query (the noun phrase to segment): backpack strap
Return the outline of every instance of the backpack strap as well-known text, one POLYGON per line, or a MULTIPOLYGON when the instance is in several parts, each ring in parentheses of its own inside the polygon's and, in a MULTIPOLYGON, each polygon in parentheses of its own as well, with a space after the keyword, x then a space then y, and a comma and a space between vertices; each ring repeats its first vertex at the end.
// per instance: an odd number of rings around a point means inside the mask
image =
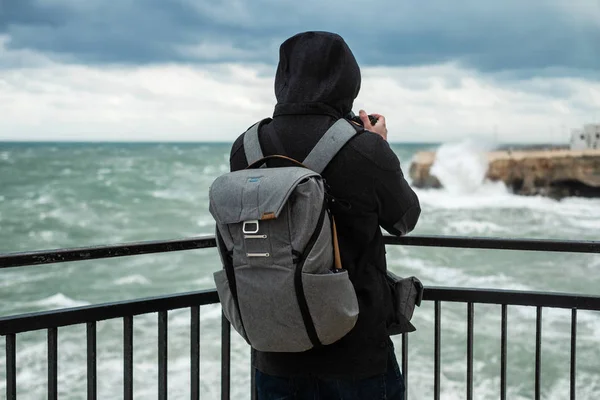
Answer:
POLYGON ((263 158, 263 154, 261 148, 259 140, 258 131, 261 124, 269 120, 271 118, 267 118, 258 122, 251 127, 245 132, 243 140, 244 149, 246 158, 248 165, 252 164, 257 161, 263 158))
POLYGON ((303 164, 317 173, 321 174, 328 164, 342 147, 353 137, 357 134, 357 132, 350 122, 343 118, 337 121, 327 130, 323 136, 311 151, 303 162, 303 164))

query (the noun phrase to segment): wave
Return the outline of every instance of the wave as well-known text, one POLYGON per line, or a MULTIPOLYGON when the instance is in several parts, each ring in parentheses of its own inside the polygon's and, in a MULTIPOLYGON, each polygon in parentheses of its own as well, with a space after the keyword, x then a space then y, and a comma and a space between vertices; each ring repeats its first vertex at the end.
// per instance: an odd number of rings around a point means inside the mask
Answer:
MULTIPOLYGON (((436 150, 436 159, 430 171, 442 182, 443 189, 414 189, 425 207, 441 210, 521 209, 563 218, 576 228, 587 230, 600 227, 600 199, 568 198, 557 200, 542 196, 525 196, 512 194, 502 182, 492 182, 485 178, 488 165, 486 153, 494 148, 489 143, 470 140, 464 142, 443 144, 436 150)), ((448 227, 451 231, 455 230, 467 233, 477 233, 481 231, 503 232, 507 229, 497 220, 493 224, 467 219, 460 222, 455 221, 453 226, 448 227)))
POLYGON ((487 181, 485 177, 488 168, 487 153, 493 149, 491 145, 484 142, 477 142, 473 140, 468 140, 461 142, 444 144, 437 149, 435 161, 431 168, 431 174, 438 178, 447 192, 457 194, 482 193, 480 192, 502 194, 508 192, 504 184, 487 181))
POLYGON ((29 305, 36 306, 40 306, 46 308, 53 308, 53 309, 74 307, 90 305, 90 303, 86 301, 76 300, 69 297, 61 293, 58 293, 49 297, 27 303, 29 305))
POLYGON ((141 275, 137 274, 135 275, 131 275, 125 276, 114 281, 113 280, 113 284, 118 285, 146 285, 151 284, 151 281, 147 278, 141 275))
POLYGON ((401 275, 413 274, 423 281, 425 285, 442 286, 449 286, 450 281, 452 286, 460 287, 497 288, 528 291, 534 288, 525 284, 520 279, 501 272, 493 274, 479 275, 474 274, 468 269, 435 263, 431 261, 413 257, 395 258, 393 255, 388 261, 388 268, 392 271, 394 271, 401 275))

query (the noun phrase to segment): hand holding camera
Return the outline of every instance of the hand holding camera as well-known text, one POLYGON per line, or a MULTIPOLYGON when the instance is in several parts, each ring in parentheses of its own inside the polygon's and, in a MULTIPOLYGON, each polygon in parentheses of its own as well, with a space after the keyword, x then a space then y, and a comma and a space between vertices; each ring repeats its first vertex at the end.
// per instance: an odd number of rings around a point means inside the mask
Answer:
POLYGON ((380 114, 375 114, 368 115, 364 110, 360 110, 358 116, 363 125, 365 129, 376 134, 380 135, 383 139, 387 141, 387 131, 385 117, 380 114))

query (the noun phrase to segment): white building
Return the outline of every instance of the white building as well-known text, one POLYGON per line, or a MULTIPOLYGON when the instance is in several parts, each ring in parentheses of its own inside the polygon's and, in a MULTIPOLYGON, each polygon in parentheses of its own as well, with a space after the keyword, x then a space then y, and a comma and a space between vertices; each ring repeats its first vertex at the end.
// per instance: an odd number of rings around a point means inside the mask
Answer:
POLYGON ((600 149, 600 124, 587 124, 581 129, 575 129, 572 131, 570 145, 571 150, 600 149))
POLYGON ((588 137, 582 129, 573 129, 571 134, 570 149, 573 150, 583 150, 589 148, 588 137))
POLYGON ((600 149, 600 124, 589 124, 584 126, 584 131, 588 137, 589 144, 589 148, 596 149, 600 149))

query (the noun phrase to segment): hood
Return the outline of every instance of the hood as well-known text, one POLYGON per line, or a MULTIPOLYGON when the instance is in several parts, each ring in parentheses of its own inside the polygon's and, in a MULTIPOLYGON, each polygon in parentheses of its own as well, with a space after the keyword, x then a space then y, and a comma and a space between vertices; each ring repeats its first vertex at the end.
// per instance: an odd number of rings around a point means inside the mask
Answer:
POLYGON ((295 35, 283 42, 280 48, 280 57, 275 79, 275 92, 277 103, 273 116, 296 114, 323 114, 338 118, 345 116, 352 110, 353 102, 359 93, 361 82, 360 70, 355 58, 350 49, 342 37, 336 34, 327 32, 303 32, 295 35))

